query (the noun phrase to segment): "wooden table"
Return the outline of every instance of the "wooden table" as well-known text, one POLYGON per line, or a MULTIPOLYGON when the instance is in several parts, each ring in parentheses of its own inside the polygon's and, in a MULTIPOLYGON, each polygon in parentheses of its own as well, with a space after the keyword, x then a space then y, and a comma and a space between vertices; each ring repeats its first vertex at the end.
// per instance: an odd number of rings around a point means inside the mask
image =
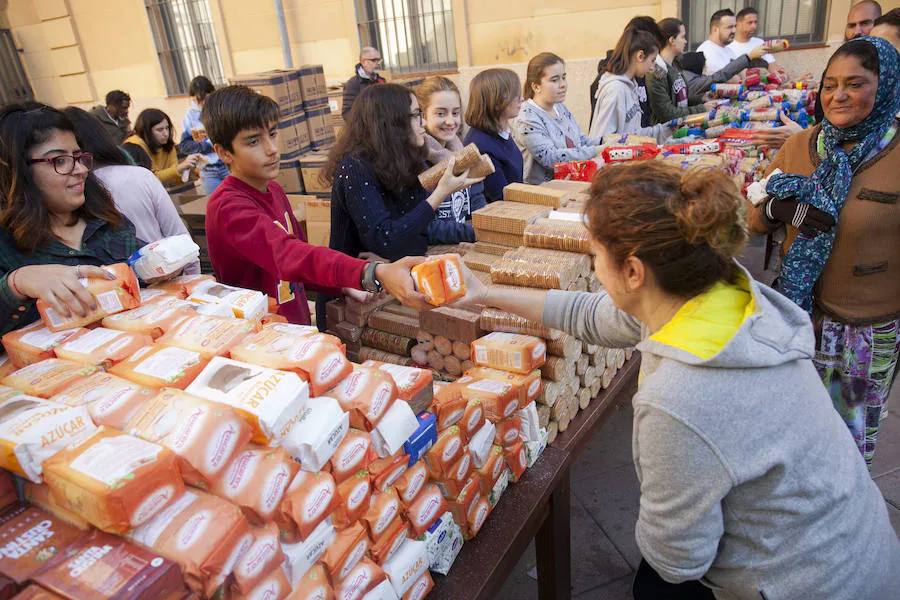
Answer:
POLYGON ((637 382, 640 360, 640 354, 636 352, 616 376, 609 388, 600 392, 585 410, 579 412, 567 428, 544 452, 532 468, 527 470, 522 479, 508 488, 475 539, 465 544, 447 576, 434 575, 435 586, 428 599, 470 599, 487 600, 495 597, 533 538, 536 550, 539 599, 544 600, 562 600, 570 598, 571 563, 570 496, 570 468, 594 434, 609 418, 618 406, 626 402, 637 382))

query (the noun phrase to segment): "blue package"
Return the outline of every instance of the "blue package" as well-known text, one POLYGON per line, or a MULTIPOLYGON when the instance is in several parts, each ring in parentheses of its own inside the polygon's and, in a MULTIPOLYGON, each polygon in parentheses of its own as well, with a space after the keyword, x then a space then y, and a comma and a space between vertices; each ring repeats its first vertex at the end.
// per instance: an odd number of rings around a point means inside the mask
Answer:
POLYGON ((409 466, 411 466, 421 459, 425 454, 437 441, 437 434, 436 419, 435 415, 427 411, 422 411, 417 417, 419 425, 417 429, 404 444, 404 453, 409 455, 409 466))

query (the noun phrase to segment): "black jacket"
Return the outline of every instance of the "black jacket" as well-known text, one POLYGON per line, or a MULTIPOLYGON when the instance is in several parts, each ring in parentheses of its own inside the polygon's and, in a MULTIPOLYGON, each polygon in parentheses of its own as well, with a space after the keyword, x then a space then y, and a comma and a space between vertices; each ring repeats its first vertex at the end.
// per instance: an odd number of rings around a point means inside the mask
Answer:
POLYGON ((375 79, 364 77, 359 73, 364 73, 361 64, 356 64, 356 74, 347 81, 344 86, 341 115, 342 117, 346 117, 350 110, 356 98, 366 87, 382 83, 385 83, 385 79, 377 74, 375 79))

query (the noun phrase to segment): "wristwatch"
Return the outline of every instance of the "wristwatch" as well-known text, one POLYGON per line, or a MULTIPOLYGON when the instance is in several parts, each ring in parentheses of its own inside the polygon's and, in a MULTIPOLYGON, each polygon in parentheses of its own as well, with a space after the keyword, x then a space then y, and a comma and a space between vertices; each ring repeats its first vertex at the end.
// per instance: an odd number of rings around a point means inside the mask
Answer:
POLYGON ((377 278, 375 274, 376 268, 379 263, 375 261, 369 261, 364 268, 361 275, 360 284, 363 290, 372 293, 379 293, 384 290, 381 283, 377 278))

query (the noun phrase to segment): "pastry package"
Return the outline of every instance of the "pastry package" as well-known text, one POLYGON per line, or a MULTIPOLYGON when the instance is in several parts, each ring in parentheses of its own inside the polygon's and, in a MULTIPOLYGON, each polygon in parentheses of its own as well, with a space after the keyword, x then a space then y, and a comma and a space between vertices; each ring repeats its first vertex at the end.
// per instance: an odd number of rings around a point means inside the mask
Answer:
POLYGON ((510 384, 516 390, 520 409, 539 398, 542 392, 541 373, 536 369, 527 374, 521 374, 488 367, 476 366, 468 371, 467 375, 477 379, 487 379, 510 384))
POLYGON ((175 347, 159 346, 155 345, 141 349, 127 359, 112 367, 109 372, 149 388, 159 389, 165 387, 184 389, 194 380, 206 366, 208 361, 201 356, 198 352, 175 347))
POLYGON ((325 394, 335 398, 344 410, 350 413, 350 425, 355 428, 370 431, 375 427, 398 396, 397 388, 391 376, 378 369, 371 368, 354 365, 352 373, 325 394))
POLYGON ((286 541, 306 541, 326 520, 330 523, 330 517, 340 501, 337 494, 337 487, 330 473, 300 471, 295 476, 284 494, 280 509, 282 520, 291 524, 290 528, 283 531, 286 541))
POLYGON ((466 295, 465 284, 459 262, 459 256, 450 254, 418 264, 412 268, 411 273, 417 288, 426 296, 430 304, 437 306, 452 302, 466 295))
POLYGON ((20 390, 26 394, 47 399, 77 381, 98 371, 97 367, 59 359, 47 359, 40 362, 31 364, 18 370, 3 378, 2 383, 10 387, 20 390))
POLYGON ((206 310, 197 309, 205 314, 215 314, 219 316, 230 316, 240 319, 259 319, 267 312, 268 304, 266 295, 257 291, 227 285, 214 281, 204 281, 195 286, 186 301, 203 306, 206 310))
MULTIPOLYGON (((483 176, 472 174, 472 169, 482 162, 482 156, 474 143, 471 143, 454 153, 455 161, 453 175, 458 176, 468 169, 470 170, 469 177, 483 176)), ((447 168, 450 160, 449 157, 434 165, 427 170, 418 175, 418 179, 422 186, 428 191, 434 190, 447 168)))
POLYGON ((584 224, 576 221, 560 221, 562 220, 546 219, 538 219, 533 223, 527 225, 524 232, 524 244, 529 247, 550 249, 587 254, 592 253, 589 232, 584 224))
POLYGON ((196 287, 207 282, 215 281, 214 277, 210 275, 193 274, 191 275, 181 275, 152 285, 149 289, 160 290, 177 294, 184 298, 190 295, 196 287))
POLYGON ((219 477, 215 479, 209 491, 230 501, 241 508, 251 523, 258 524, 273 522, 285 529, 289 529, 293 526, 283 517, 281 509, 287 489, 300 467, 282 449, 253 445, 249 445, 235 453, 219 477))
POLYGON ((127 422, 144 404, 155 396, 159 390, 143 386, 107 372, 98 371, 68 385, 50 398, 51 401, 74 407, 84 406, 94 423, 120 430, 124 430, 127 422))
POLYGON ((213 316, 198 315, 182 320, 157 340, 160 345, 177 347, 197 352, 204 358, 208 360, 216 356, 227 356, 233 347, 241 343, 244 339, 260 330, 260 324, 255 321, 240 320, 213 316))
POLYGON ((497 332, 493 332, 471 343, 473 361, 479 365, 526 374, 543 365, 546 359, 546 346, 543 340, 537 337, 497 332))
POLYGON ((373 447, 370 433, 351 428, 347 433, 343 441, 329 461, 329 467, 335 481, 339 484, 359 471, 368 469, 371 462, 378 458, 373 447))
POLYGON ((559 208, 566 205, 572 199, 572 193, 567 190, 553 188, 522 183, 509 183, 503 190, 503 200, 508 201, 559 208))
MULTIPOLYGON (((262 526, 254 526, 250 528, 251 543, 248 549, 238 560, 233 570, 234 588, 248 598, 254 597, 250 592, 265 582, 268 574, 275 570, 281 571, 281 565, 285 558, 280 545, 278 528, 273 524, 262 526)), ((260 596, 274 598, 278 596, 260 596)))
POLYGON ((426 409, 431 402, 433 391, 432 385, 433 379, 433 372, 427 369, 399 365, 381 362, 374 360, 368 360, 361 365, 370 368, 376 368, 389 374, 394 381, 397 388, 398 398, 407 402, 416 414, 426 409))
POLYGON ((153 339, 150 335, 143 333, 118 331, 101 327, 97 327, 88 331, 83 335, 65 342, 54 350, 57 358, 88 365, 94 365, 104 369, 108 369, 134 354, 138 350, 153 343, 153 339))
POLYGON ((97 308, 93 310, 88 310, 85 317, 74 314, 68 317, 59 313, 39 298, 36 305, 44 323, 51 331, 56 331, 84 326, 100 320, 107 316, 138 307, 141 303, 140 289, 137 276, 125 262, 101 267, 115 277, 111 279, 90 277, 79 279, 80 282, 95 299, 97 308))
POLYGON ((55 348, 69 340, 73 340, 87 333, 85 328, 76 328, 55 332, 51 331, 41 321, 37 321, 20 329, 14 330, 3 335, 2 342, 12 366, 16 369, 51 358, 55 357, 55 348))
POLYGON ((109 316, 103 319, 103 326, 110 329, 139 333, 150 335, 153 339, 157 339, 183 319, 197 314, 195 305, 173 297, 167 297, 128 311, 109 316))

